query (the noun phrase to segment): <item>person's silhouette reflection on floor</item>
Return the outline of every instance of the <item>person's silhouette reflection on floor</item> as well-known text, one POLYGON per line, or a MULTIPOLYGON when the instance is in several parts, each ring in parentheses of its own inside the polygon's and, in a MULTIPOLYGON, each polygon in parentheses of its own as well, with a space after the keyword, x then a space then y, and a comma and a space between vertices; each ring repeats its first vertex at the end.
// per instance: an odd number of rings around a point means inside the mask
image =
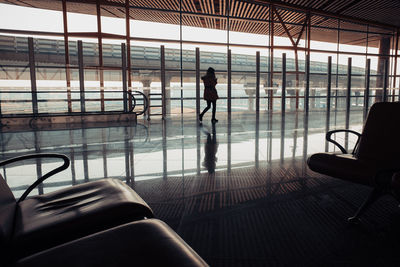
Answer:
POLYGON ((208 131, 203 130, 207 135, 207 141, 205 142, 205 146, 204 151, 205 149, 205 155, 204 159, 203 166, 207 168, 209 174, 211 174, 215 173, 216 164, 217 160, 216 154, 218 149, 218 143, 216 137, 216 135, 215 124, 212 124, 212 134, 208 131))

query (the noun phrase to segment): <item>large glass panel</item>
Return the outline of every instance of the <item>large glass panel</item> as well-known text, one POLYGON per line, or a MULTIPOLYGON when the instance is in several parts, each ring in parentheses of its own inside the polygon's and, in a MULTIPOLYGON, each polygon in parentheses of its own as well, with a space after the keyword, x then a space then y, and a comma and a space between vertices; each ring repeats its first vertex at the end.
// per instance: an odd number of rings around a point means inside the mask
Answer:
MULTIPOLYGON (((96 9, 96 4, 85 4, 81 2, 73 2, 67 1, 67 12, 68 30, 70 33, 77 32, 98 32, 97 24, 96 9), (85 10, 85 14, 82 13, 82 10, 85 10)), ((62 24, 62 20, 61 21, 62 24)))
MULTIPOLYGON (((31 31, 56 32, 63 32, 63 28, 62 11, 58 11, 46 9, 32 8, 23 6, 11 5, 0 3, 0 29, 7 29, 31 31)), ((61 5, 62 5, 61 1, 52 1, 51 6, 55 9, 62 10, 61 5)))
MULTIPOLYGON (((232 112, 254 112, 256 103, 256 52, 261 50, 260 56, 263 55, 263 61, 260 57, 260 68, 263 63, 263 68, 264 74, 267 70, 266 67, 267 57, 267 48, 269 40, 268 33, 268 23, 264 22, 258 22, 246 21, 245 24, 242 20, 230 19, 231 29, 236 29, 243 32, 236 32, 232 30, 229 33, 230 48, 232 52, 232 112)), ((262 94, 259 95, 265 100, 260 100, 261 110, 267 106, 265 90, 261 90, 262 94)), ((266 75, 259 75, 264 78, 260 81, 260 85, 264 88, 264 83, 266 86, 266 75)))
POLYGON ((125 35, 126 33, 125 9, 120 7, 116 7, 105 5, 101 5, 100 11, 101 15, 101 28, 103 33, 108 33, 112 34, 125 35))
MULTIPOLYGON (((185 74, 193 77, 187 80, 188 84, 184 86, 191 86, 192 90, 185 92, 184 96, 189 105, 195 108, 195 103, 194 99, 195 95, 195 48, 198 47, 200 51, 200 77, 204 76, 208 68, 211 67, 216 70, 217 83, 216 88, 220 98, 217 102, 217 119, 220 112, 226 112, 227 107, 227 103, 226 99, 227 95, 227 31, 225 30, 226 26, 226 20, 218 18, 211 20, 208 17, 195 17, 196 20, 207 22, 208 28, 192 27, 183 26, 182 31, 182 39, 186 41, 201 42, 198 44, 192 44, 188 43, 184 44, 184 64, 185 74), (189 63, 190 57, 193 61, 189 63)), ((200 79, 200 107, 201 111, 205 108, 206 103, 203 99, 204 86, 202 81, 200 79)), ((211 118, 211 109, 205 118, 211 118)), ((189 17, 184 16, 184 21, 189 20, 189 17)))
MULTIPOLYGON (((141 15, 130 21, 130 35, 134 38, 131 42, 131 63, 134 85, 134 89, 144 92, 150 99, 150 114, 162 114, 161 103, 161 75, 160 71, 161 61, 161 53, 160 46, 163 45, 165 50, 165 72, 166 90, 166 110, 167 114, 180 114, 181 110, 181 95, 184 91, 181 91, 181 55, 179 42, 180 37, 179 14, 171 13, 171 24, 141 21, 135 19, 140 19, 141 15), (164 39, 159 42, 146 41, 146 39, 164 39), (165 43, 165 39, 174 41, 165 43)), ((143 10, 143 14, 145 13, 153 18, 161 18, 165 13, 148 10, 143 10)), ((134 8, 131 12, 137 12, 134 8)))
POLYGON ((0 36, 0 52, 2 56, 0 60, 0 98, 1 112, 3 115, 24 114, 32 113, 32 106, 31 99, 32 101, 29 63, 28 44, 28 38, 24 37, 0 36))
POLYGON ((65 51, 64 42, 61 40, 38 38, 34 40, 34 54, 36 69, 36 83, 37 87, 38 109, 38 113, 64 113, 68 111, 65 68, 65 51))
POLYGON ((337 50, 338 30, 338 20, 315 15, 312 15, 311 20, 311 34, 310 32, 311 37, 310 48, 313 49, 324 50, 335 51, 337 50))
POLYGON ((339 47, 339 51, 344 52, 349 52, 364 53, 366 52, 367 36, 367 26, 365 25, 347 22, 348 21, 340 21, 339 47))

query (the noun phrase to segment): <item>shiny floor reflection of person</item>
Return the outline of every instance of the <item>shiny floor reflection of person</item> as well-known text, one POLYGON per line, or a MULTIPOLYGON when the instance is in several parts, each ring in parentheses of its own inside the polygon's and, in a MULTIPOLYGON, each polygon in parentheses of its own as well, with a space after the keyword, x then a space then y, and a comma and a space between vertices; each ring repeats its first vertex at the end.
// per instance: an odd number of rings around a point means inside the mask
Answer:
POLYGON ((203 165, 207 169, 209 174, 211 174, 215 173, 217 159, 216 155, 218 150, 218 144, 216 136, 215 124, 212 124, 212 133, 211 133, 204 128, 203 129, 204 133, 207 135, 207 139, 205 143, 204 152, 205 150, 205 155, 203 165))

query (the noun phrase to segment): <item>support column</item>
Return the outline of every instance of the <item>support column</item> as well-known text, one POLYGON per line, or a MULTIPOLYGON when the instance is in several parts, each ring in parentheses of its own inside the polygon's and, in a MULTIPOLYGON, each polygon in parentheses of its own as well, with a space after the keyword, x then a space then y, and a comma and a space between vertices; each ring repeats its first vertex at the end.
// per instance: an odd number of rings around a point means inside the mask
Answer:
POLYGON ((200 51, 198 47, 197 47, 195 51, 196 61, 196 118, 198 118, 200 114, 200 51))
POLYGON ((63 18, 64 38, 65 60, 65 64, 67 91, 67 98, 68 112, 72 112, 72 105, 71 86, 70 69, 69 48, 69 37, 68 32, 67 13, 67 9, 66 0, 63 0, 62 2, 63 14, 63 18))
POLYGON ((83 57, 83 53, 82 42, 80 39, 78 42, 78 57, 79 75, 80 93, 80 101, 81 113, 82 113, 86 112, 85 105, 85 97, 84 78, 84 74, 83 57))
POLYGON ((367 59, 366 65, 365 84, 364 103, 364 112, 363 114, 364 122, 366 118, 368 113, 369 107, 370 89, 370 71, 371 59, 367 59))
POLYGON ((305 108, 304 108, 306 116, 308 116, 309 110, 309 104, 310 84, 310 54, 311 26, 311 17, 310 13, 307 13, 307 29, 306 33, 307 38, 306 49, 306 81, 305 96, 305 100, 304 102, 305 108))
POLYGON ((32 105, 32 111, 34 115, 38 115, 38 106, 37 95, 36 76, 35 62, 34 51, 34 46, 33 39, 34 38, 30 37, 28 39, 29 57, 30 75, 31 85, 32 105))
POLYGON ((383 85, 383 93, 382 102, 386 102, 387 100, 387 91, 389 76, 389 59, 386 59, 384 62, 384 75, 383 80, 384 78, 383 85))
MULTIPOLYGON (((396 90, 397 72, 397 61, 399 45, 399 29, 397 29, 396 32, 396 40, 395 51, 394 68, 393 79, 392 102, 396 101, 395 100, 396 90)), ((400 91, 399 93, 399 98, 400 96, 400 91)))
POLYGON ((274 59, 274 18, 273 5, 270 5, 269 13, 270 21, 270 25, 269 23, 270 29, 270 43, 269 41, 270 49, 270 65, 269 63, 270 67, 269 69, 270 73, 268 88, 269 86, 268 95, 269 102, 268 105, 268 109, 273 112, 273 91, 272 86, 273 88, 274 59))
MULTIPOLYGON (((325 131, 328 132, 330 128, 330 121, 331 101, 331 86, 332 62, 332 57, 330 56, 328 57, 327 72, 327 84, 326 109, 326 127, 325 131)), ((325 141, 325 152, 328 152, 329 147, 328 142, 329 141, 325 141)))
MULTIPOLYGON (((348 60, 347 80, 347 84, 346 101, 345 121, 345 129, 349 129, 350 120, 351 104, 351 79, 352 73, 351 75, 352 67, 352 58, 349 57, 348 60)), ((344 143, 346 151, 348 149, 349 135, 347 131, 345 134, 345 139, 344 143)))
POLYGON ((97 16, 98 42, 99 62, 100 85, 101 111, 104 112, 104 76, 103 69, 104 65, 103 60, 103 56, 102 37, 101 18, 100 1, 96 0, 96 10, 97 16))
POLYGON ((256 53, 256 88, 256 113, 259 114, 260 108, 260 53, 258 50, 256 53))
POLYGON ((399 29, 397 29, 396 32, 396 36, 395 53, 394 64, 393 79, 392 94, 392 102, 394 102, 395 101, 396 89, 397 71, 397 62, 398 52, 399 34, 399 29))
POLYGON ((130 90, 129 88, 132 87, 131 74, 131 55, 130 36, 130 23, 129 0, 125 0, 125 14, 126 32, 126 37, 127 55, 127 61, 128 77, 128 89, 130 90))
POLYGON ((231 51, 229 48, 228 53, 228 57, 227 62, 228 66, 227 67, 228 71, 227 92, 227 103, 228 117, 232 116, 231 115, 231 99, 232 95, 231 90, 232 90, 231 86, 232 81, 231 68, 231 51))
POLYGON ((284 117, 286 109, 286 53, 283 53, 282 56, 282 85, 281 102, 281 115, 284 117))
MULTIPOLYGON (((298 50, 296 45, 295 52, 295 66, 296 76, 296 80, 295 99, 295 107, 296 111, 298 110, 299 106, 299 89, 300 85, 299 76, 299 72, 298 55, 298 50)), ((300 35, 299 38, 300 40, 300 35)))
MULTIPOLYGON (((165 77, 165 115, 170 114, 171 114, 171 85, 172 75, 170 74, 166 74, 165 77)), ((183 106, 183 101, 181 106, 182 108, 183 106)), ((181 108, 181 113, 183 113, 183 111, 181 108)), ((183 88, 182 85, 181 88, 183 88)), ((181 91, 183 92, 182 89, 181 91)))
MULTIPOLYGON (((389 60, 390 48, 390 37, 382 37, 380 40, 379 45, 379 49, 378 66, 377 73, 378 75, 376 81, 376 87, 379 88, 383 88, 384 84, 385 76, 385 60, 389 60)), ((375 102, 379 102, 383 100, 383 90, 377 90, 375 96, 375 102)))
POLYGON ((126 59, 126 48, 124 43, 122 43, 121 46, 121 51, 122 59, 121 57, 122 63, 122 76, 123 100, 123 109, 124 113, 128 112, 128 105, 127 100, 128 102, 127 91, 127 78, 126 59))
POLYGON ((306 74, 306 84, 304 96, 304 110, 306 114, 307 115, 308 115, 309 109, 309 101, 310 83, 310 58, 309 54, 307 55, 306 56, 306 70, 305 68, 306 74))
POLYGON ((327 105, 326 107, 327 117, 327 125, 329 126, 330 113, 331 109, 331 88, 332 70, 332 56, 329 56, 328 59, 328 63, 327 84, 327 97, 326 101, 327 105))
POLYGON ((166 113, 166 84, 165 65, 165 48, 162 44, 161 49, 161 87, 162 101, 161 106, 162 104, 162 119, 165 119, 166 113))
POLYGON ((346 115, 345 113, 346 119, 346 129, 349 129, 349 122, 351 107, 351 86, 352 68, 352 58, 349 57, 348 60, 347 80, 347 84, 346 103, 346 115))
POLYGON ((244 89, 245 93, 248 97, 248 111, 254 111, 254 104, 255 96, 256 92, 253 86, 255 85, 252 83, 248 84, 244 84, 244 87, 248 89, 244 89))

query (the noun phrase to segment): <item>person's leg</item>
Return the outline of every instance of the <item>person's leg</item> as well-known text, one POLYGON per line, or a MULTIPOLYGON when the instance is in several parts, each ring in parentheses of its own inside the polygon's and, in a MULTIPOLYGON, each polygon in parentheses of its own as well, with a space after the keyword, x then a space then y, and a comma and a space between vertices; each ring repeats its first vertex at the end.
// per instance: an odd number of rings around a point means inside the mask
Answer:
POLYGON ((205 113, 210 109, 211 105, 211 101, 208 101, 207 99, 207 105, 205 109, 203 110, 199 116, 199 120, 202 121, 202 119, 205 113))
POLYGON ((212 111, 212 121, 217 122, 218 122, 218 121, 215 116, 216 114, 216 100, 212 101, 212 106, 213 104, 212 111))

